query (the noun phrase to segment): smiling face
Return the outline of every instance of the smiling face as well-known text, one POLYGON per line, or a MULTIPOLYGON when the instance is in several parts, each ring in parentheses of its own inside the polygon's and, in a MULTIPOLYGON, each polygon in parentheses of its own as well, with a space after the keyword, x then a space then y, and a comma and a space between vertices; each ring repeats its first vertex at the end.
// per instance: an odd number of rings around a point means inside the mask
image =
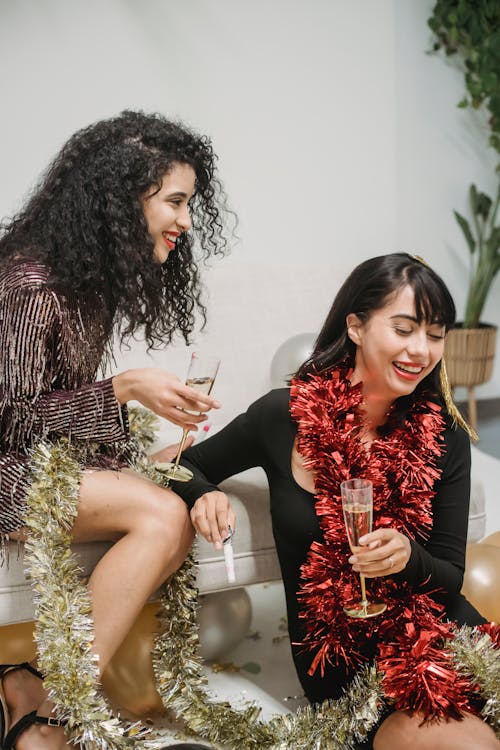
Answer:
POLYGON ((169 252, 175 249, 175 243, 180 234, 189 230, 191 226, 189 203, 193 195, 195 186, 195 173, 192 167, 186 164, 176 164, 163 178, 161 187, 158 192, 155 188, 145 194, 142 199, 143 210, 147 225, 148 231, 154 242, 154 258, 159 263, 163 263, 167 260, 169 252))
POLYGON ((372 394, 389 401, 412 393, 420 382, 430 373, 442 357, 444 348, 445 326, 439 323, 430 323, 424 320, 419 323, 416 316, 414 291, 408 284, 389 297, 386 305, 375 311, 363 322, 354 314, 349 314, 346 319, 349 337, 356 344, 355 365, 351 380, 353 384, 362 381, 365 395, 372 394))

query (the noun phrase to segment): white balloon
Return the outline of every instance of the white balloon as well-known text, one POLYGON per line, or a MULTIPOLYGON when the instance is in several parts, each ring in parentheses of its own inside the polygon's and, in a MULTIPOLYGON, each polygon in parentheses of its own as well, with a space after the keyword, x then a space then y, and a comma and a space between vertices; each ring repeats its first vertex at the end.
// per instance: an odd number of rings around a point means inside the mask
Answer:
POLYGON ((215 660, 236 646, 248 633, 250 626, 252 614, 251 601, 246 589, 241 588, 220 591, 200 596, 200 607, 197 614, 200 639, 200 651, 203 658, 207 660, 215 660))
POLYGON ((312 333, 302 333, 291 337, 281 344, 273 357, 271 364, 271 383, 273 388, 279 388, 287 386, 291 377, 297 370, 302 363, 307 360, 312 353, 316 334, 312 333))

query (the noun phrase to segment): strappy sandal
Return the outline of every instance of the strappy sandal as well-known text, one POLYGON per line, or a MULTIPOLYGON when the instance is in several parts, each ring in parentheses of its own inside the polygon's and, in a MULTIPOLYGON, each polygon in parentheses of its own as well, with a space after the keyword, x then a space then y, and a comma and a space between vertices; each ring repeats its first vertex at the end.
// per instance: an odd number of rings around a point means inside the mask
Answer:
POLYGON ((9 730, 9 714, 3 686, 3 681, 6 675, 11 672, 25 669, 43 681, 43 675, 30 664, 27 661, 19 664, 0 665, 0 750, 15 750, 14 744, 22 732, 34 724, 43 724, 56 727, 63 726, 64 722, 52 717, 46 717, 37 715, 36 710, 29 713, 24 716, 13 726, 9 730))

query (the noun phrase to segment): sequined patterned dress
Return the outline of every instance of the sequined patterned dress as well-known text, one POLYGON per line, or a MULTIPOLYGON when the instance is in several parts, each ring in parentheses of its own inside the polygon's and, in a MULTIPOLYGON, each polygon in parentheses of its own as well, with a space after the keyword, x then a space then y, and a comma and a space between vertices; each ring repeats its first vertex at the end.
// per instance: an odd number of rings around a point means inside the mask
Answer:
POLYGON ((3 264, 0 270, 0 536, 20 528, 25 508, 25 497, 29 468, 28 451, 42 438, 55 439, 64 436, 83 445, 99 443, 99 449, 92 454, 91 466, 116 468, 122 465, 127 455, 128 424, 127 409, 116 400, 110 378, 94 382, 108 341, 105 332, 105 310, 100 315, 98 305, 90 315, 83 316, 75 303, 54 291, 48 284, 49 269, 40 262, 24 259, 3 264))

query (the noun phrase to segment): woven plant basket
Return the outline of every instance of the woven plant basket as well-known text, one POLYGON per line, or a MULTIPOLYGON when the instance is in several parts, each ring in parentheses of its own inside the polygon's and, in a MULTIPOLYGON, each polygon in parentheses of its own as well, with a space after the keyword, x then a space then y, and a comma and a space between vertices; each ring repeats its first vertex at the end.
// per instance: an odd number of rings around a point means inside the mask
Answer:
POLYGON ((480 324, 480 328, 468 329, 457 327, 450 330, 447 335, 445 345, 445 354, 446 366, 450 383, 453 387, 458 386, 472 387, 487 382, 491 376, 494 362, 497 327, 489 324, 480 324))

